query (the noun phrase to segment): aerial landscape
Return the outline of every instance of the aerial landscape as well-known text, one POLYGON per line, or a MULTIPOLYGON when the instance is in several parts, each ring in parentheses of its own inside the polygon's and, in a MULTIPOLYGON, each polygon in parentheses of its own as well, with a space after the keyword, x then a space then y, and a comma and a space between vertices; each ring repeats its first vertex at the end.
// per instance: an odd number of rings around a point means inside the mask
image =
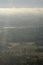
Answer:
POLYGON ((43 9, 42 4, 43 6, 42 2, 43 2, 42 0, 38 1, 40 0, 36 1, 38 0, 33 1, 35 0, 32 1, 32 0, 31 1, 29 0, 25 0, 25 2, 24 4, 24 0, 20 1, 22 0, 7 0, 9 1, 5 0, 2 1, 0 0, 1 4, 0 2, 0 65, 43 65, 43 9), (15 6, 14 4, 15 2, 15 6))

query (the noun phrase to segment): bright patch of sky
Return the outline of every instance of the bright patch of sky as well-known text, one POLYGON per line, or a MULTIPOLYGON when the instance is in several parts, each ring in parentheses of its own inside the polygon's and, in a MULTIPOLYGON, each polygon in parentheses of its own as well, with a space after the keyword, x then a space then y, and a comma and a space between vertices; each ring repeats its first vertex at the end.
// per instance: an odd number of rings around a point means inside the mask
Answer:
POLYGON ((43 13, 43 8, 0 8, 0 14, 3 14, 5 15, 8 14, 6 15, 10 14, 14 15, 19 14, 25 14, 34 13, 38 13, 36 14, 41 13, 43 13))

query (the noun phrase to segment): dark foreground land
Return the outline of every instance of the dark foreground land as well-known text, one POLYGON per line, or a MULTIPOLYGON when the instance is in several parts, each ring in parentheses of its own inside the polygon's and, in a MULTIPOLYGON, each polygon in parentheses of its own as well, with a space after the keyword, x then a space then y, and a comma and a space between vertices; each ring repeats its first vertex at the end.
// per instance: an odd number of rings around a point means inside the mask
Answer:
POLYGON ((22 43, 10 43, 7 45, 5 45, 1 46, 0 44, 0 65, 43 65, 43 46, 37 46, 33 43, 35 42, 28 42, 24 43, 20 44, 22 43))

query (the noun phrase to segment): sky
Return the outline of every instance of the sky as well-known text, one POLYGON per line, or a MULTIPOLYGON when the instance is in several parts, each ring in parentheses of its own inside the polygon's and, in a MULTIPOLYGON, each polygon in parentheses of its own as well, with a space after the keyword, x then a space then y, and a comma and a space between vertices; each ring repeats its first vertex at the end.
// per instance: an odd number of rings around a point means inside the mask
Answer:
POLYGON ((7 15, 5 14, 10 15, 8 14, 16 15, 23 14, 21 15, 25 14, 23 15, 34 14, 32 13, 37 14, 43 14, 43 8, 0 8, 0 14, 2 14, 7 15))
MULTIPOLYGON (((9 19, 11 22, 13 21, 13 22, 16 22, 16 21, 20 23, 22 21, 23 22, 23 21, 29 21, 29 20, 32 20, 35 21, 35 22, 38 21, 38 19, 42 18, 43 19, 43 0, 0 0, 0 22, 6 21, 6 26, 9 25, 9 19), (7 15, 7 16, 3 16, 3 15, 7 15), (37 17, 36 16, 37 15, 37 17), (39 18, 37 19, 37 18, 39 18), (2 16, 1 15, 2 15, 2 16), (10 16, 9 16, 10 15, 10 16), (14 16, 13 16, 14 15, 14 16), (12 16, 12 17, 11 16, 12 16), (35 18, 34 18, 35 17, 35 18), (10 20, 11 19, 11 20, 10 20), (19 21, 20 21, 20 22, 19 21)), ((11 23, 13 25, 13 23, 11 23)), ((16 23, 15 23, 16 24, 16 23)), ((18 24, 18 23, 17 23, 18 24)), ((1 24, 0 25, 1 25, 1 24)))
POLYGON ((27 13, 25 14, 30 13, 43 13, 43 0, 0 0, 0 14, 14 14, 23 13, 21 14, 27 13))
POLYGON ((12 7, 21 8, 43 8, 43 0, 0 0, 0 8, 8 8, 12 7))

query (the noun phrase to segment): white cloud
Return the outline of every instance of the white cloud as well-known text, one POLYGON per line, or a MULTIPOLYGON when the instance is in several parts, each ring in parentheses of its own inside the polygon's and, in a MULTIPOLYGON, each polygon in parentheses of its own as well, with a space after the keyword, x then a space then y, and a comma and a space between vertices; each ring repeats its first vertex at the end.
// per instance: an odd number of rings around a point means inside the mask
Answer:
POLYGON ((22 14, 35 13, 43 13, 43 8, 0 8, 0 14, 8 15, 13 14, 11 15, 15 14, 14 15, 21 13, 22 14))

